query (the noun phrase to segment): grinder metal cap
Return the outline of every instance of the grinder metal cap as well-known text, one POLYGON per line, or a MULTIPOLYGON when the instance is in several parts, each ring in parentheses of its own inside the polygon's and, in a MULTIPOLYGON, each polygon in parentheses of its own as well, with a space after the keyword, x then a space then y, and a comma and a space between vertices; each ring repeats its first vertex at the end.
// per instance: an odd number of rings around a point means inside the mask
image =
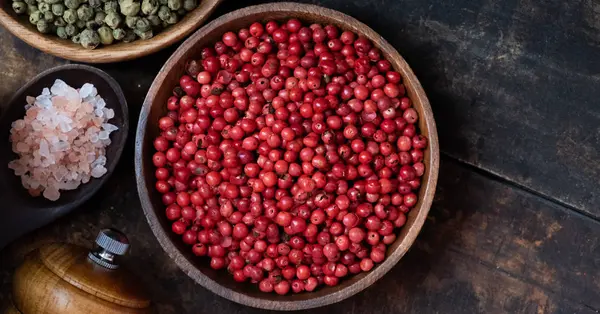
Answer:
POLYGON ((88 256, 91 260, 100 265, 109 269, 115 269, 120 266, 115 262, 115 255, 123 256, 129 250, 129 241, 126 235, 121 232, 114 229, 103 229, 97 237, 96 242, 98 249, 90 252, 88 256))

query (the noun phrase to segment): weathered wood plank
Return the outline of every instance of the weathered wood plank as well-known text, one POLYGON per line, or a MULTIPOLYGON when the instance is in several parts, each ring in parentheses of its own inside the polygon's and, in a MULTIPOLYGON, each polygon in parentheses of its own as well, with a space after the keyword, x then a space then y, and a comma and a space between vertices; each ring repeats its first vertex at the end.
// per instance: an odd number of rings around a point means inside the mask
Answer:
MULTIPOLYGON (((431 216, 414 247, 389 274, 361 294, 335 305, 310 312, 315 313, 351 312, 358 313, 398 313, 402 312, 431 313, 594 313, 600 309, 600 274, 597 270, 600 265, 600 223, 502 183, 473 172, 469 168, 446 158, 442 164, 440 186, 431 216)), ((194 283, 179 270, 160 248, 145 221, 137 198, 131 164, 125 161, 100 194, 93 199, 86 208, 30 235, 12 245, 0 255, 0 301, 6 301, 11 271, 27 251, 51 241, 65 241, 89 246, 99 229, 110 226, 122 229, 129 235, 133 244, 127 263, 146 282, 161 313, 260 313, 260 311, 244 307, 222 299, 194 283)))

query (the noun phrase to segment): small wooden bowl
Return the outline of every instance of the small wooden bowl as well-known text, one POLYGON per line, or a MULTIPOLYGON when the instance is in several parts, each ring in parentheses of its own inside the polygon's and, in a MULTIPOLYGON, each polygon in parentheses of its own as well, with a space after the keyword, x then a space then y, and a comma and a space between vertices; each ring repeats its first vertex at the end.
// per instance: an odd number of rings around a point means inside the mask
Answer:
POLYGON ((162 31, 152 38, 147 40, 138 40, 128 43, 121 42, 113 45, 101 46, 93 50, 87 49, 69 40, 61 39, 55 35, 39 33, 35 27, 25 17, 17 15, 12 9, 10 0, 1 0, 0 5, 0 24, 22 40, 32 46, 42 51, 65 59, 88 63, 108 63, 129 60, 145 56, 165 48, 182 39, 200 26, 210 15, 222 0, 200 0, 199 6, 188 14, 178 23, 162 31))
POLYGON ((154 81, 148 93, 141 111, 136 137, 136 169, 138 190, 144 211, 151 228, 165 250, 181 269, 197 282, 217 294, 232 301, 258 308, 282 310, 297 310, 317 307, 335 303, 351 296, 368 287, 390 270, 410 248, 422 227, 432 203, 438 175, 439 159, 438 137, 434 120, 428 100, 419 82, 408 65, 395 49, 373 30, 351 17, 336 11, 317 6, 292 3, 279 3, 248 7, 225 15, 203 27, 182 44, 166 63, 154 81), (206 259, 199 258, 193 255, 189 246, 184 245, 180 237, 171 232, 171 223, 166 219, 160 195, 155 190, 154 166, 151 159, 154 152, 153 141, 159 134, 158 119, 166 113, 166 103, 184 70, 186 60, 199 57, 201 48, 216 41, 227 31, 235 31, 256 21, 283 20, 294 17, 310 23, 334 24, 344 30, 349 30, 363 35, 372 40, 385 56, 402 75, 408 94, 420 116, 419 123, 420 130, 429 140, 429 146, 425 153, 425 162, 426 168, 417 206, 409 213, 407 223, 399 232, 397 241, 389 247, 386 260, 367 273, 362 273, 344 280, 336 287, 323 287, 314 292, 282 296, 260 292, 255 285, 236 283, 227 271, 216 271, 210 268, 206 259))
POLYGON ((104 72, 93 67, 82 65, 71 64, 56 67, 41 73, 16 92, 0 120, 0 201, 0 248, 19 236, 44 225, 68 213, 89 199, 106 182, 118 163, 127 138, 129 127, 129 120, 127 103, 120 87, 114 79, 104 72), (108 122, 120 128, 111 134, 110 138, 112 142, 106 149, 107 165, 107 173, 100 178, 91 180, 72 191, 61 191, 61 196, 59 200, 53 202, 41 197, 32 197, 22 185, 20 178, 7 166, 10 161, 16 159, 17 155, 13 152, 9 137, 12 122, 18 119, 22 119, 25 113, 26 96, 39 96, 43 88, 52 86, 56 79, 61 79, 74 88, 79 88, 85 83, 92 83, 97 89, 99 94, 105 99, 107 107, 114 110, 116 116, 108 122))

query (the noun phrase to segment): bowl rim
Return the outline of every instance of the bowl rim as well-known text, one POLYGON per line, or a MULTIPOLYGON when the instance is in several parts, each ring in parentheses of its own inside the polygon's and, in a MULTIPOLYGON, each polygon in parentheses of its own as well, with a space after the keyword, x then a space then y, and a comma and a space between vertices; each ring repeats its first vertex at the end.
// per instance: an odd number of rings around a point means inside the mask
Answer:
POLYGON ((439 167, 439 147, 437 130, 430 104, 420 83, 402 56, 390 44, 371 28, 351 16, 335 10, 315 5, 286 2, 270 3, 251 6, 236 10, 221 16, 204 26, 187 39, 169 58, 151 85, 140 112, 136 134, 135 169, 138 192, 146 218, 154 234, 163 248, 180 269, 195 281, 219 296, 244 305, 269 310, 298 310, 314 308, 329 305, 344 300, 367 288, 394 267, 412 245, 422 228, 432 204, 437 183, 439 167), (428 176, 428 185, 422 186, 424 198, 420 200, 420 208, 414 222, 410 227, 403 242, 380 264, 360 279, 349 286, 326 295, 310 299, 289 301, 261 299, 238 292, 222 285, 210 278, 197 268, 181 253, 170 239, 166 230, 162 227, 151 202, 143 171, 146 166, 142 154, 150 110, 161 83, 176 64, 171 60, 180 60, 188 49, 201 38, 228 22, 250 15, 266 12, 264 11, 305 13, 311 11, 343 24, 354 24, 354 32, 378 39, 377 46, 395 53, 398 62, 404 70, 403 76, 405 80, 410 80, 415 92, 412 98, 418 98, 426 115, 421 117, 429 133, 429 146, 425 153, 429 158, 428 176))
MULTIPOLYGON (((32 84, 53 73, 68 70, 83 71, 92 73, 103 79, 114 93, 119 103, 118 105, 122 113, 123 127, 116 131, 122 133, 119 142, 111 142, 111 145, 117 145, 117 149, 113 158, 108 162, 107 173, 101 177, 96 179, 97 182, 91 181, 86 184, 81 186, 85 188, 85 185, 94 184, 94 186, 89 187, 89 192, 84 195, 65 205, 51 206, 38 209, 41 211, 60 210, 68 213, 86 202, 99 191, 112 175, 118 164, 124 151, 129 133, 129 111, 127 101, 120 86, 114 78, 104 71, 92 66, 80 64, 65 64, 50 68, 36 75, 30 79, 13 94, 8 102, 9 105, 14 105, 18 102, 19 98, 32 84)), ((6 109, 0 116, 0 122, 5 122, 5 115, 9 109, 6 109)))
MULTIPOLYGON (((86 49, 81 46, 55 36, 40 33, 28 26, 15 15, 10 13, 10 4, 0 7, 0 24, 10 32, 13 36, 17 37, 31 46, 46 53, 69 60, 88 63, 109 63, 130 60, 151 54, 170 46, 196 30, 213 12, 223 0, 201 0, 199 6, 192 11, 188 12, 182 20, 148 40, 139 40, 129 43, 120 43, 95 49, 86 49)), ((11 0, 5 0, 7 4, 11 0)))

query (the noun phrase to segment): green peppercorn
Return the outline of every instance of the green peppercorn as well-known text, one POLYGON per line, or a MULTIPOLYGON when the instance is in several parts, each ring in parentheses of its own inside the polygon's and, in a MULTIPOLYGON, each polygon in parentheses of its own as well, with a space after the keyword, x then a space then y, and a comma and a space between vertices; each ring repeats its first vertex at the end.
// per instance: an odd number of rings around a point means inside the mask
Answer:
POLYGON ((81 42, 81 33, 77 34, 72 37, 72 42, 78 44, 81 42))
POLYGON ((65 6, 70 9, 77 9, 81 3, 80 0, 65 0, 65 6))
POLYGON ((153 37, 153 34, 152 30, 145 31, 137 30, 139 29, 134 29, 134 33, 141 39, 144 40, 149 39, 153 37))
POLYGON ((86 28, 86 21, 82 20, 76 20, 78 21, 74 24, 80 29, 82 29, 86 28))
POLYGON ((106 1, 104 5, 104 10, 107 15, 110 12, 118 12, 119 6, 117 1, 106 1))
POLYGON ((40 3, 38 6, 39 10, 44 13, 47 12, 51 12, 51 8, 50 4, 43 2, 45 3, 40 3))
POLYGON ((95 15, 93 9, 91 8, 86 4, 82 4, 77 10, 78 19, 86 21, 93 19, 94 15, 95 15))
POLYGON ((141 10, 143 14, 148 15, 154 15, 158 12, 159 6, 158 1, 156 0, 143 0, 141 6, 141 10))
POLYGON ((46 12, 44 12, 44 20, 49 23, 52 23, 54 20, 54 14, 53 16, 52 12, 48 11, 46 12))
POLYGON ((58 28, 57 26, 56 32, 57 36, 63 39, 67 39, 68 37, 67 33, 66 32, 65 27, 61 26, 59 26, 58 28))
POLYGON ((141 7, 140 2, 133 0, 119 0, 120 11, 123 15, 128 16, 136 16, 139 12, 141 7))
POLYGON ((171 25, 176 24, 179 20, 178 15, 173 12, 171 12, 168 19, 165 21, 166 23, 171 25))
POLYGON ((68 24, 72 24, 76 23, 78 19, 76 10, 72 9, 67 9, 63 14, 63 18, 68 24))
POLYGON ((103 26, 106 15, 104 12, 97 12, 95 15, 94 20, 100 27, 102 24, 103 26))
POLYGON ((158 0, 158 3, 161 5, 165 5, 165 7, 168 3, 168 0, 158 0))
POLYGON ((25 2, 17 1, 12 3, 12 7, 15 13, 19 14, 23 14, 27 12, 28 8, 28 6, 25 2))
POLYGON ((135 16, 126 16, 125 19, 125 23, 130 29, 134 29, 137 22, 140 18, 141 17, 135 16))
POLYGON ((98 36, 99 34, 100 42, 104 45, 108 45, 112 44, 114 40, 113 31, 112 29, 107 26, 102 26, 97 30, 98 36))
POLYGON ((24 0, 25 3, 29 5, 36 5, 37 7, 37 1, 35 0, 24 0))
POLYGON ((86 21, 86 28, 89 29, 95 30, 100 26, 93 18, 92 20, 86 21))
POLYGON ((58 4, 52 4, 51 9, 52 13, 56 16, 61 16, 63 15, 65 11, 65 7, 64 4, 60 3, 56 3, 58 4))
POLYGON ((67 24, 65 27, 65 31, 67 35, 67 36, 71 37, 75 35, 78 31, 78 30, 75 25, 71 24, 67 24))
POLYGON ((65 1, 63 0, 45 0, 43 1, 49 4, 53 4, 62 3, 65 1))
POLYGON ((172 11, 176 11, 183 7, 183 1, 181 0, 168 0, 168 6, 172 11))
POLYGON ((93 49, 97 47, 100 43, 100 38, 97 32, 93 30, 87 29, 86 29, 81 32, 81 44, 84 48, 89 49, 93 49))
POLYGON ((102 5, 102 1, 100 0, 88 0, 89 6, 93 8, 100 8, 102 5))
POLYGON ((61 27, 63 27, 67 25, 67 24, 62 17, 55 17, 54 20, 54 26, 61 27))
POLYGON ((141 32, 145 32, 151 29, 151 25, 149 21, 145 18, 141 18, 136 22, 135 29, 141 32))
POLYGON ((127 43, 130 42, 134 41, 136 39, 136 35, 133 30, 127 30, 125 35, 122 41, 127 43))
POLYGON ((148 20, 153 27, 157 27, 160 26, 162 21, 161 20, 157 15, 151 15, 147 17, 148 20))
POLYGON ((177 9, 177 14, 180 16, 184 16, 187 12, 183 7, 181 8, 178 10, 177 9))
POLYGON ((169 8, 166 6, 164 5, 160 7, 158 11, 158 16, 162 21, 166 21, 169 19, 171 12, 169 8))
POLYGON ((117 28, 121 24, 122 20, 121 16, 116 12, 112 11, 105 16, 104 23, 113 29, 117 28))
POLYGON ((49 23, 46 21, 42 19, 37 22, 36 26, 39 32, 43 33, 47 33, 51 31, 51 27, 49 23))
POLYGON ((187 11, 191 11, 195 9, 197 6, 197 1, 195 0, 184 0, 183 4, 183 8, 187 11))
POLYGON ((120 40, 124 38, 126 34, 126 31, 122 28, 117 28, 112 31, 113 37, 116 40, 120 40))
POLYGON ((27 4, 27 15, 31 15, 34 12, 38 12, 39 10, 37 6, 38 5, 35 5, 27 4))
POLYGON ((29 19, 30 23, 35 25, 41 20, 43 20, 44 16, 44 14, 40 11, 35 11, 37 12, 33 12, 29 17, 29 19))

